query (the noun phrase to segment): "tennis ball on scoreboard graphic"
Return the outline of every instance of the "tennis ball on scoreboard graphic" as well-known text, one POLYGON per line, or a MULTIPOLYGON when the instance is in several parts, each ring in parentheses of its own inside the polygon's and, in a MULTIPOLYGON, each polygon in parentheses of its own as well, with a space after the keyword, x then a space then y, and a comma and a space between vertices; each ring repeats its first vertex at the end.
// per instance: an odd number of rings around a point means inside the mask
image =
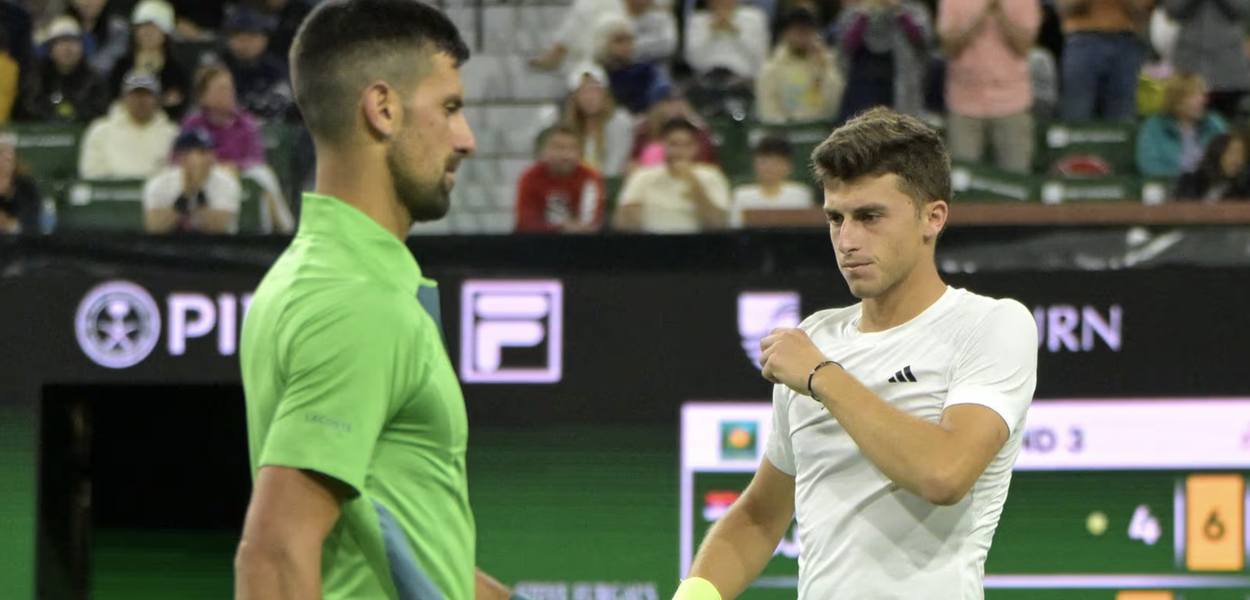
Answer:
POLYGON ((1086 525, 1088 530, 1092 535, 1099 536, 1103 535, 1106 531, 1108 527, 1108 517, 1103 511, 1093 511, 1087 518, 1086 525))
POLYGON ((758 456, 758 424, 753 421, 722 421, 721 426, 721 458, 725 460, 755 460, 758 456))

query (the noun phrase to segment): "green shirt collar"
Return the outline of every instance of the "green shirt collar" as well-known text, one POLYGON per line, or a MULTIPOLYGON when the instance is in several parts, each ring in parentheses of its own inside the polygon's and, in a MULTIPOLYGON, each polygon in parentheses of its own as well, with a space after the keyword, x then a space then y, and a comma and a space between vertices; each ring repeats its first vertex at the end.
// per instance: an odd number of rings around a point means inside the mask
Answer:
POLYGON ((414 296, 425 281, 420 268, 410 250, 390 232, 355 207, 333 197, 311 193, 304 193, 297 238, 319 238, 335 240, 346 251, 339 257, 344 267, 358 269, 361 275, 394 285, 414 296))

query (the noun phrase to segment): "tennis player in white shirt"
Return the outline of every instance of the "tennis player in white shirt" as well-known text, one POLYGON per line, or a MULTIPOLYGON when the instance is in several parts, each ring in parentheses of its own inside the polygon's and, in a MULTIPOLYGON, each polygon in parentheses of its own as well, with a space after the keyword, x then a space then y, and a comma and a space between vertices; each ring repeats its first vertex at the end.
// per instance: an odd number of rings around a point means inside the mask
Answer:
POLYGON ((939 134, 915 119, 880 107, 862 114, 834 132, 812 155, 825 191, 824 206, 839 270, 860 304, 817 312, 795 329, 778 329, 762 341, 763 375, 774 384, 774 424, 766 455, 750 485, 708 534, 674 600, 727 600, 738 597, 762 571, 796 515, 800 548, 798 591, 799 600, 975 600, 983 598, 984 565, 1009 487, 1012 469, 1020 450, 1021 431, 1036 385, 1037 329, 1031 313, 1015 300, 990 298, 944 284, 935 266, 935 246, 947 220, 951 195, 949 158, 939 134))

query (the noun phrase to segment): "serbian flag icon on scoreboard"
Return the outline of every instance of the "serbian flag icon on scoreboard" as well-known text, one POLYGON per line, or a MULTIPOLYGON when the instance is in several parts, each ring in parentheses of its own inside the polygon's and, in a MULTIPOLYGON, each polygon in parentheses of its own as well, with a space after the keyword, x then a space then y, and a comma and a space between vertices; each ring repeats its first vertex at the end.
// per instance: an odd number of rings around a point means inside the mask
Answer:
POLYGON ((722 421, 721 426, 721 457, 725 460, 755 460, 758 455, 758 424, 753 421, 722 421))
POLYGON ((706 521, 713 522, 717 520, 726 513, 730 506, 736 501, 740 494, 738 491, 726 490, 713 490, 706 493, 704 497, 704 505, 703 514, 706 521))

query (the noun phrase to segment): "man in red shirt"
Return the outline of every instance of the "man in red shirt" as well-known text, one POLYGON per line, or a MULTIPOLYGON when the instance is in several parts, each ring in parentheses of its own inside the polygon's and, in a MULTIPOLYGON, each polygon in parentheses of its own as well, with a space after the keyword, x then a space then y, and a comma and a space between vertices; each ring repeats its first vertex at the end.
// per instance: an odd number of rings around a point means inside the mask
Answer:
POLYGON ((565 125, 555 125, 539 136, 539 161, 525 171, 518 180, 516 211, 517 219, 516 232, 564 232, 575 233, 594 232, 601 229, 606 195, 603 178, 596 170, 582 163, 581 154, 582 143, 576 131, 565 125))

